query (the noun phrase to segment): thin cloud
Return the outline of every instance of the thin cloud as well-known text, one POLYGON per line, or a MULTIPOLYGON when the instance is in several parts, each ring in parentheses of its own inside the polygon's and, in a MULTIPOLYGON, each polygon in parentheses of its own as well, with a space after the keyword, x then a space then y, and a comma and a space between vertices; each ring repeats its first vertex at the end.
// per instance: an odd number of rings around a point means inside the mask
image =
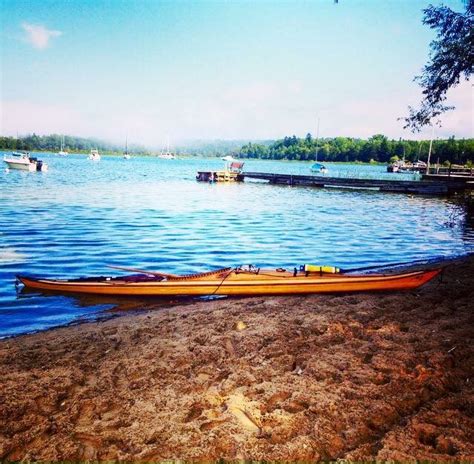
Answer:
POLYGON ((26 34, 25 41, 33 46, 33 47, 41 50, 47 48, 49 44, 51 38, 58 37, 62 35, 61 31, 54 30, 50 30, 45 27, 41 25, 35 25, 24 22, 22 25, 22 27, 26 34))

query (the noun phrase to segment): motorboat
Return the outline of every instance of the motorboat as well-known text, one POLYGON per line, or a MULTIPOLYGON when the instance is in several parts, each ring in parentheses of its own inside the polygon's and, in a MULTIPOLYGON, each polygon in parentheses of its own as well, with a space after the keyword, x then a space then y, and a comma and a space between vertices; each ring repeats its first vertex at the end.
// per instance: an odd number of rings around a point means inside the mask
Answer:
POLYGON ((413 163, 409 162, 405 162, 404 160, 399 160, 387 166, 387 172, 391 172, 396 173, 396 172, 403 173, 418 173, 422 171, 426 171, 428 165, 424 162, 419 160, 413 163))
POLYGON ((3 160, 8 166, 8 168, 13 169, 22 170, 31 172, 38 171, 46 172, 48 169, 48 165, 35 157, 31 157, 29 153, 13 152, 9 155, 5 155, 3 160))
POLYGON ((427 163, 424 162, 420 160, 419 160, 413 163, 413 169, 415 170, 422 171, 427 169, 427 163))
POLYGON ((401 166, 401 162, 399 161, 397 161, 387 166, 387 172, 394 173, 399 172, 400 166, 401 166))
POLYGON ((225 167, 223 170, 209 171, 198 171, 196 178, 196 180, 203 182, 240 182, 244 180, 244 176, 242 173, 244 162, 241 162, 235 159, 231 156, 226 156, 221 158, 225 163, 225 167))
POLYGON ((88 157, 89 160, 96 161, 100 161, 101 157, 97 149, 92 149, 88 157))

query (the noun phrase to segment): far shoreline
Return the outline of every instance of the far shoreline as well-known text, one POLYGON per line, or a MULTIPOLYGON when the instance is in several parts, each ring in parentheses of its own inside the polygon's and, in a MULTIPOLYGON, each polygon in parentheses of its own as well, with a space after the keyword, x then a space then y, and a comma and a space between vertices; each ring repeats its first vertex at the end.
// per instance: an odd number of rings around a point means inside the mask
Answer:
MULTIPOLYGON (((241 158, 237 156, 236 158, 245 162, 251 161, 266 162, 281 162, 306 164, 310 165, 319 162, 333 165, 355 165, 378 166, 387 166, 386 162, 341 161, 309 160, 270 159, 256 158, 241 158)), ((88 156, 91 151, 71 152, 65 156, 61 156, 54 152, 43 150, 44 151, 32 150, 26 150, 0 149, 0 153, 8 153, 16 151, 32 153, 56 155, 60 158, 67 158, 68 155, 83 155, 88 156)), ((194 159, 217 160, 229 153, 224 153, 214 156, 199 155, 175 153, 177 157, 176 159, 194 159)), ((153 158, 159 158, 159 153, 155 154, 149 154, 128 152, 132 157, 153 158)), ((123 157, 124 153, 122 152, 116 152, 100 151, 100 156, 123 157)))

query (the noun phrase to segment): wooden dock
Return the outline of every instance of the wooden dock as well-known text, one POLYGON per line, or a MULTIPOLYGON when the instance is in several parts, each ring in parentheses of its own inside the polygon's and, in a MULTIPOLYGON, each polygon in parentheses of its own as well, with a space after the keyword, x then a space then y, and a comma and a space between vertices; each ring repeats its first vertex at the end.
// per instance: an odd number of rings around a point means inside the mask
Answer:
POLYGON ((439 166, 432 166, 430 167, 428 175, 432 175, 455 176, 465 176, 469 177, 474 178, 474 168, 469 168, 462 166, 453 165, 448 167, 437 165, 439 166))
POLYGON ((463 175, 449 174, 441 174, 432 173, 428 174, 422 174, 422 180, 431 181, 443 182, 447 184, 449 189, 454 189, 458 190, 463 189, 472 189, 474 185, 474 176, 463 175))
POLYGON ((347 178, 327 177, 323 176, 280 174, 256 172, 241 172, 244 178, 264 180, 273 184, 292 185, 309 186, 323 188, 362 189, 374 190, 385 192, 440 196, 474 187, 466 183, 454 183, 450 184, 441 180, 430 180, 412 181, 347 178))

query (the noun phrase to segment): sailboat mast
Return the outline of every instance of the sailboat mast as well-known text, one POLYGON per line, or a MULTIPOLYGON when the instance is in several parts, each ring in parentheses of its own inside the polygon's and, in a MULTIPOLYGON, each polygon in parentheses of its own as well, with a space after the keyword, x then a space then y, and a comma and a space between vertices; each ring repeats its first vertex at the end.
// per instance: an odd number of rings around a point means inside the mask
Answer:
POLYGON ((320 123, 320 119, 318 116, 317 123, 317 130, 316 143, 316 147, 315 160, 317 163, 318 159, 319 141, 319 131, 320 123))
POLYGON ((426 174, 429 174, 430 170, 430 161, 431 157, 432 149, 434 134, 434 125, 432 125, 432 131, 429 148, 427 163, 426 174))

